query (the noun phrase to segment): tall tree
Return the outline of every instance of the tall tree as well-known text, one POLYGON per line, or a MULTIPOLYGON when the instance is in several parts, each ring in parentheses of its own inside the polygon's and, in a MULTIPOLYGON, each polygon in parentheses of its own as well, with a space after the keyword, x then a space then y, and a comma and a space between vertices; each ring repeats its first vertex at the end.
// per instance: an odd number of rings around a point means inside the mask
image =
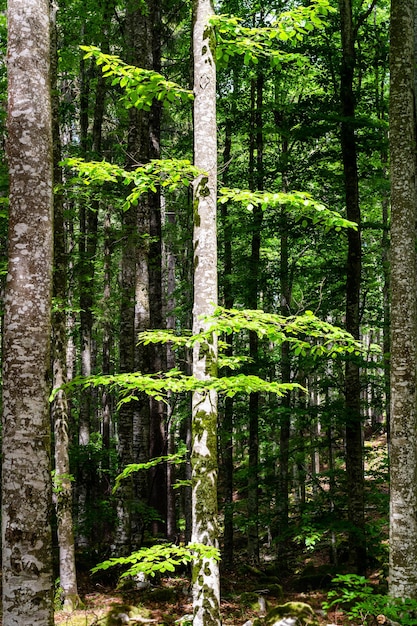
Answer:
MULTIPOLYGON (((217 236, 216 225, 217 167, 216 82, 215 57, 213 47, 213 34, 208 22, 214 12, 212 0, 194 0, 194 15, 193 40, 194 75, 194 165, 205 172, 194 182, 194 288, 193 333, 198 334, 205 326, 200 316, 209 314, 217 303, 217 236)), ((193 392, 192 409, 192 541, 218 548, 217 495, 217 395, 215 391, 193 392)), ((194 626, 220 624, 220 595, 218 562, 213 558, 201 558, 193 565, 193 590, 194 626)), ((193 351, 193 375, 199 380, 205 380, 216 369, 217 353, 217 337, 213 335, 210 343, 204 346, 197 344, 193 351)))
MULTIPOLYGON (((51 13, 51 68, 53 160, 54 186, 57 190, 54 196, 54 256, 53 295, 56 305, 52 317, 52 371, 54 388, 60 388, 67 382, 66 358, 67 354, 67 317, 65 309, 65 303, 67 296, 67 275, 68 271, 64 214, 64 201, 62 190, 61 146, 60 135, 59 99, 57 85, 57 67, 58 63, 56 13, 52 8, 51 13)), ((70 472, 68 423, 68 401, 64 389, 58 390, 51 407, 54 429, 55 482, 56 486, 55 501, 59 549, 59 569, 60 585, 64 594, 64 608, 72 611, 79 602, 76 573, 72 507, 72 486, 70 472)))
MULTIPOLYGON (((258 522, 259 504, 258 492, 259 470, 259 412, 260 396, 258 392, 252 392, 249 397, 249 451, 248 502, 248 557, 256 565, 259 561, 259 526, 258 522)), ((249 186, 251 190, 263 190, 264 181, 263 148, 264 139, 263 134, 262 117, 264 77, 261 71, 256 78, 251 81, 251 113, 250 136, 249 175, 249 186), (256 169, 254 155, 256 145, 256 169)), ((248 303, 250 309, 257 309, 258 305, 259 280, 260 270, 261 231, 263 218, 263 212, 261 206, 254 206, 253 211, 253 218, 251 228, 250 281, 248 303)), ((249 354, 253 362, 253 371, 257 372, 259 367, 258 358, 259 342, 257 333, 251 331, 249 337, 249 354)))
MULTIPOLYGON (((342 55, 340 93, 342 114, 341 131, 341 147, 344 172, 344 180, 347 218, 359 224, 357 230, 348 229, 348 249, 346 271, 346 329, 358 340, 360 329, 360 293, 362 254, 360 230, 361 215, 359 199, 357 152, 355 130, 355 99, 353 85, 356 57, 355 46, 358 24, 354 25, 351 0, 339 0, 341 24, 342 55)), ((351 557, 360 571, 366 570, 366 554, 364 508, 364 487, 362 429, 362 423, 360 409, 360 379, 359 364, 352 359, 347 359, 345 375, 346 443, 346 467, 349 504, 349 519, 351 523, 350 542, 351 557)))
POLYGON ((391 249, 391 442, 390 469, 391 473, 390 510, 390 595, 402 598, 415 597, 417 593, 417 574, 415 566, 417 559, 417 519, 415 514, 417 506, 417 412, 416 381, 417 355, 416 225, 416 188, 415 69, 414 33, 415 13, 414 0, 391 0, 390 103, 391 249))
POLYGON ((49 4, 46 0, 10 0, 8 8, 8 152, 10 183, 9 262, 5 306, 3 382, 3 448, 2 493, 3 625, 53 626, 53 584, 51 556, 52 552, 50 522, 51 504, 50 452, 51 438, 48 399, 49 386, 53 236, 52 220, 53 204, 53 170, 51 122, 49 4))

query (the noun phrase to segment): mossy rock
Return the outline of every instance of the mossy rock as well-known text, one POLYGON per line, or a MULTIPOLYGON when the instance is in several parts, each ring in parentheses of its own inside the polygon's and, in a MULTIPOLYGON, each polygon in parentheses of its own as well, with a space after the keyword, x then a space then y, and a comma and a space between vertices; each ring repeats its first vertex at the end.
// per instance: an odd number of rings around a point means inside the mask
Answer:
POLYGON ((269 584, 267 588, 268 590, 267 596, 268 595, 274 598, 279 599, 283 597, 283 590, 281 585, 279 584, 269 584))
POLYGON ((239 596, 240 603, 243 607, 248 608, 254 611, 259 611, 260 607, 259 602, 259 594, 255 592, 244 592, 239 596))
POLYGON ((265 626, 273 626, 285 617, 292 617, 297 619, 297 626, 319 626, 319 622, 311 606, 302 602, 289 602, 276 607, 270 611, 268 613, 264 620, 265 626))
POLYGON ((131 605, 115 603, 112 606, 106 617, 106 621, 105 622, 106 626, 120 626, 128 622, 130 618, 136 617, 149 618, 150 614, 149 610, 142 607, 136 607, 131 605))

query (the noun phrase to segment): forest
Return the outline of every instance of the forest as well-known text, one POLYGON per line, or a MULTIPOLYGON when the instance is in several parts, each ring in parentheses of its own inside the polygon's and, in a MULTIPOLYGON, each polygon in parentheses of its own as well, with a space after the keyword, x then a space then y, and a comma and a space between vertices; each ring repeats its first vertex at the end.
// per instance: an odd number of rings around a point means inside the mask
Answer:
POLYGON ((1 442, 2 594, 1 625, 12 626, 155 624, 263 626, 417 626, 417 224, 416 96, 417 5, 408 0, 185 0, 9 0, 0 15, 1 48, 0 245, 2 404, 1 442))

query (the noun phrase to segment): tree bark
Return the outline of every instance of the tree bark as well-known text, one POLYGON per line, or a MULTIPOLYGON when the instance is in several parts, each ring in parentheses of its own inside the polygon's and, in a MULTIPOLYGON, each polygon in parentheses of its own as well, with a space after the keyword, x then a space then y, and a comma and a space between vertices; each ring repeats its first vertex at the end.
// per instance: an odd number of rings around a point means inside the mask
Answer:
MULTIPOLYGON (((194 0, 193 50, 194 68, 194 164, 206 173, 194 182, 194 285, 193 334, 199 333, 205 325, 200 316, 209 314, 217 303, 217 242, 216 219, 217 171, 216 81, 215 55, 213 48, 214 35, 207 21, 214 12, 211 0, 194 0)), ((193 392, 192 408, 192 541, 218 548, 217 493, 217 395, 214 391, 206 392, 193 392)), ((193 564, 193 626, 220 625, 220 592, 218 562, 213 558, 200 558, 193 564)), ((199 380, 204 380, 210 375, 216 375, 217 351, 217 337, 213 335, 212 341, 204 346, 197 344, 193 351, 193 375, 199 380)))
POLYGON ((3 625, 8 626, 53 626, 53 597, 52 552, 50 518, 52 508, 50 466, 51 433, 48 402, 49 386, 53 236, 53 173, 50 80, 50 40, 49 3, 44 0, 10 0, 8 7, 8 159, 10 179, 9 257, 5 304, 3 383, 2 551, 3 625))
POLYGON ((402 598, 414 598, 417 594, 417 518, 415 513, 417 508, 417 412, 416 385, 417 352, 416 227, 416 138, 414 29, 415 9, 413 0, 391 0, 390 108, 391 242, 391 451, 390 466, 391 480, 390 503, 390 557, 389 590, 391 596, 402 598))

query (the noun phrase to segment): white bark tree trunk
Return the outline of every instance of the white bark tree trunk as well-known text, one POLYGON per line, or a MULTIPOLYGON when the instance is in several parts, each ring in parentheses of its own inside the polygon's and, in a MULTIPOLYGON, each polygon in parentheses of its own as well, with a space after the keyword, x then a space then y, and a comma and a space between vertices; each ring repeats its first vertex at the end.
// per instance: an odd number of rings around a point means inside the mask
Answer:
POLYGON ((10 0, 8 8, 8 152, 10 183, 9 262, 5 302, 4 359, 3 377, 4 391, 3 426, 2 520, 3 572, 3 625, 8 626, 53 626, 53 589, 50 522, 51 506, 49 390, 48 375, 50 360, 50 306, 52 279, 52 220, 53 192, 51 115, 49 61, 49 3, 45 0, 10 0))
MULTIPOLYGON (((194 288, 193 333, 198 334, 204 326, 199 316, 211 313, 217 302, 217 242, 216 219, 217 168, 216 85, 215 59, 213 53, 212 31, 207 21, 214 11, 211 0, 195 0, 193 41, 194 61, 194 164, 208 174, 199 177, 194 186, 194 288)), ((218 547, 217 489, 217 396, 214 392, 193 393, 192 408, 192 541, 218 547)), ((220 600, 218 563, 213 559, 202 559, 195 563, 193 570, 193 588, 194 626, 220 624, 220 600)), ((215 374, 217 358, 217 339, 214 335, 209 346, 196 345, 193 352, 193 375, 201 381, 215 374)))
POLYGON ((414 62, 413 36, 414 22, 414 0, 392 0, 391 11, 390 112, 391 192, 391 416, 391 445, 390 558, 389 589, 390 595, 401 598, 416 597, 417 593, 417 420, 416 374, 417 356, 416 223, 416 156, 414 62))

